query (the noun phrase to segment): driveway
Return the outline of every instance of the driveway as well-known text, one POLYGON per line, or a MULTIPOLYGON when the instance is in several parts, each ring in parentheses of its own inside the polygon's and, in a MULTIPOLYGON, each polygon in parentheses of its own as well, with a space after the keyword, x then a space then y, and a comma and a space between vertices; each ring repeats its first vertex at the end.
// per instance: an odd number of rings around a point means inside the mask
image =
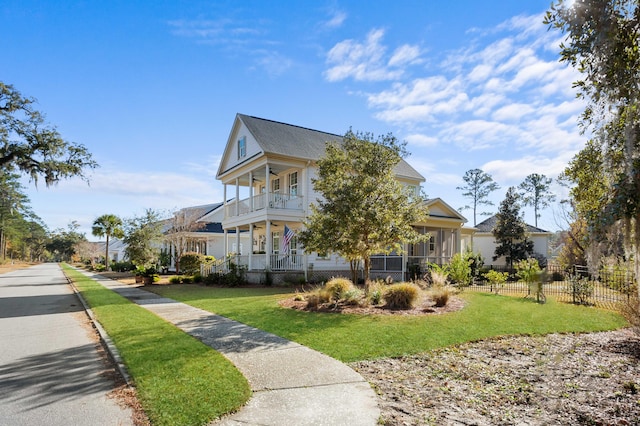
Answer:
POLYGON ((0 275, 0 424, 10 425, 132 425, 131 411, 120 407, 114 399, 108 396, 115 388, 112 369, 100 355, 98 343, 80 302, 71 289, 58 265, 52 262, 0 275))

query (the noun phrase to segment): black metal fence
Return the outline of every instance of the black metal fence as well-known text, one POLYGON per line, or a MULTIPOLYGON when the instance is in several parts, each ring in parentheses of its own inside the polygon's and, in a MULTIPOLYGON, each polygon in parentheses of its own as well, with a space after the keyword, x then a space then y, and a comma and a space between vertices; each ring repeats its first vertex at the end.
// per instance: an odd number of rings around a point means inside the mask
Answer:
MULTIPOLYGON (((550 296, 560 301, 571 303, 596 306, 613 309, 626 302, 637 292, 637 284, 632 271, 622 268, 602 268, 595 273, 590 273, 587 267, 579 266, 566 270, 556 265, 548 265, 543 272, 541 279, 543 283, 543 291, 546 296, 550 296)), ((485 280, 477 279, 465 290, 491 292, 514 296, 529 296, 529 286, 526 282, 518 281, 514 270, 500 267, 491 267, 491 269, 509 273, 509 281, 502 285, 493 285, 485 280)))

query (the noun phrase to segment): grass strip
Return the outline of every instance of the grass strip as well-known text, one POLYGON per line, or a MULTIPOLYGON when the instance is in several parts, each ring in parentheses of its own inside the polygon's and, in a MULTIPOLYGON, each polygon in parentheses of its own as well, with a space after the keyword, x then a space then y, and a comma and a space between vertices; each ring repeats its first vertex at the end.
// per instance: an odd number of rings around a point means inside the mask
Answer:
POLYGON ((155 292, 205 310, 219 314, 297 342, 345 362, 406 355, 424 352, 433 349, 503 335, 538 335, 554 333, 606 331, 627 326, 625 319, 612 311, 560 303, 550 298, 543 306, 528 299, 481 293, 464 293, 460 296, 465 300, 466 306, 460 311, 441 315, 412 316, 358 315, 304 312, 280 307, 277 302, 281 299, 294 296, 289 290, 280 288, 218 288, 193 285, 154 286, 155 292))
POLYGON ((202 425, 243 405, 250 396, 249 384, 242 374, 222 355, 165 321, 66 265, 62 265, 64 273, 73 281, 116 346, 135 384, 140 402, 153 425, 202 425))

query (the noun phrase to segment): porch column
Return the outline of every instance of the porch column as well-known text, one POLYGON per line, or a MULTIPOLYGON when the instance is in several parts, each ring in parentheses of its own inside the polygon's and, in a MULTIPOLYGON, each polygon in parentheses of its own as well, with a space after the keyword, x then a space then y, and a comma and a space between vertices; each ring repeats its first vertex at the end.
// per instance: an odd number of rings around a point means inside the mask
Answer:
MULTIPOLYGON (((253 175, 253 171, 249 172, 249 191, 250 207, 250 211, 253 212, 254 210, 254 188, 253 175)), ((250 254, 253 250, 252 246, 251 249, 250 254)))
POLYGON ((409 248, 409 244, 405 243, 404 245, 404 249, 402 253, 402 280, 404 281, 406 276, 406 272, 408 257, 407 253, 408 253, 409 248))
POLYGON ((251 223, 249 229, 249 242, 250 248, 248 254, 248 270, 252 270, 252 263, 253 251, 254 231, 254 223, 251 223))
POLYGON ((271 225, 270 221, 267 218, 266 223, 266 237, 265 246, 266 260, 265 265, 268 270, 272 269, 271 268, 271 254, 272 250, 271 225))
POLYGON ((235 204, 236 202, 235 215, 238 216, 239 216, 240 212, 239 211, 239 178, 236 178, 235 181, 236 188, 235 195, 235 204))
POLYGON ((226 229, 224 229, 224 251, 224 257, 228 257, 227 256, 229 252, 228 247, 228 230, 226 229))
POLYGON ((237 225, 235 228, 236 234, 236 243, 237 255, 241 255, 240 236, 240 229, 237 225))
POLYGON ((265 190, 267 193, 267 198, 271 192, 271 170, 269 167, 269 163, 267 163, 264 170, 265 180, 264 184, 265 190))
POLYGON ((223 185, 223 196, 224 214, 224 218, 227 218, 227 186, 225 182, 223 185))

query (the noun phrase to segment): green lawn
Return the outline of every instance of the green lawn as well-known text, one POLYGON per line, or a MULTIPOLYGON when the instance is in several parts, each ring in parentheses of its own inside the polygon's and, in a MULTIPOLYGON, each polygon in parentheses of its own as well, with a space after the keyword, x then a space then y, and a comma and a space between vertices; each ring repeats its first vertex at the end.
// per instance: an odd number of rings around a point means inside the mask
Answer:
POLYGON ((75 284, 115 344, 134 382, 144 410, 154 425, 203 425, 218 417, 243 405, 250 396, 250 389, 247 381, 229 361, 217 352, 146 310, 129 301, 66 265, 62 265, 64 272, 75 284))
POLYGON ((217 288, 194 285, 170 285, 151 288, 157 293, 236 320, 300 343, 346 362, 383 357, 419 353, 435 348, 507 334, 544 334, 556 332, 587 332, 609 330, 625 326, 626 322, 621 316, 611 311, 559 303, 550 298, 546 304, 540 305, 526 299, 480 293, 466 293, 461 296, 466 302, 465 308, 455 313, 427 316, 393 316, 371 315, 367 316, 302 312, 279 307, 277 303, 279 299, 293 296, 288 289, 273 288, 217 288))

